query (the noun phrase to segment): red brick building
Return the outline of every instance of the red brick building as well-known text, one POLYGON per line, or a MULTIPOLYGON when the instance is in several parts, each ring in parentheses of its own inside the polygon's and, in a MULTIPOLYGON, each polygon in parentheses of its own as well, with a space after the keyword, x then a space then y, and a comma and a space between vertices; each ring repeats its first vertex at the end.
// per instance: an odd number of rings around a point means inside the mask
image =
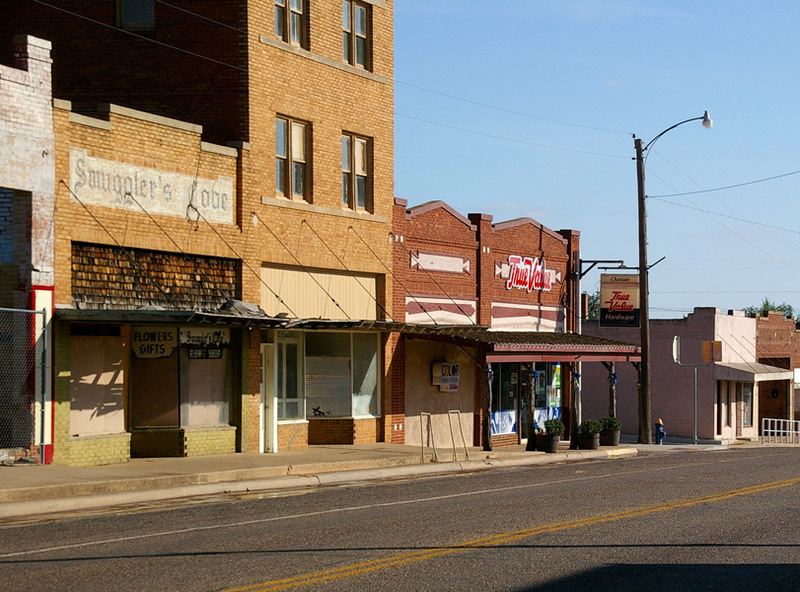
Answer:
POLYGON ((405 386, 393 396, 393 414, 405 416, 404 442, 414 445, 433 434, 448 443, 451 430, 468 434, 475 445, 486 445, 490 418, 492 443, 498 445, 517 443, 529 436, 528 401, 532 401, 531 418, 540 429, 545 419, 562 417, 568 426, 575 417, 574 406, 576 362, 638 361, 638 348, 620 343, 575 335, 577 295, 576 269, 579 249, 579 233, 572 230, 552 231, 529 217, 495 224, 488 214, 461 215, 443 202, 432 202, 407 209, 406 201, 395 199, 393 240, 395 284, 394 297, 395 320, 413 324, 403 330, 395 359, 395 383, 405 386), (451 428, 453 411, 459 411, 460 428, 451 428))
POLYGON ((800 367, 800 338, 795 321, 779 311, 771 311, 764 315, 756 316, 756 355, 758 362, 794 372, 794 381, 779 381, 763 385, 759 395, 759 403, 762 417, 794 419, 800 416, 800 411, 797 394, 798 374, 800 367))

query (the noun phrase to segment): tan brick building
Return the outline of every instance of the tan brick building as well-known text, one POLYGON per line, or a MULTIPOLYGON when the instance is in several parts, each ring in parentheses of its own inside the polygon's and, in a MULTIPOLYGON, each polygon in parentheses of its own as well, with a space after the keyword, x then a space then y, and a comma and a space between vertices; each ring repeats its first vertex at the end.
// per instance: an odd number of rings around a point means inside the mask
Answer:
MULTIPOLYGON (((393 200, 393 0, 258 2, 187 1, 179 3, 62 0, 57 6, 1 1, 6 31, 44 38, 52 47, 52 110, 42 115, 52 117, 51 188, 42 192, 52 205, 38 209, 31 218, 50 235, 24 263, 52 259, 54 383, 45 415, 51 423, 47 443, 54 462, 89 464, 119 461, 134 456, 273 451, 312 444, 380 441, 391 437, 392 354, 396 339, 380 329, 379 321, 392 318, 391 231, 393 200)), ((10 36, 0 43, 0 64, 18 69, 10 36)), ((50 89, 49 70, 35 82, 50 89)))

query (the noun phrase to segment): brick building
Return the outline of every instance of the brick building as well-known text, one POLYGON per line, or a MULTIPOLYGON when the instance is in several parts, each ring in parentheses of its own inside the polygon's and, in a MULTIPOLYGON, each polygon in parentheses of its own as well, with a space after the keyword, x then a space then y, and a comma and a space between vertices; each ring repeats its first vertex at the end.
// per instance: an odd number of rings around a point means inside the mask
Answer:
POLYGON ((50 320, 38 311, 52 311, 53 303, 54 266, 52 247, 52 223, 47 217, 37 215, 39 211, 53 212, 55 155, 52 113, 50 42, 26 37, 17 39, 17 50, 14 57, 7 60, 8 65, 0 65, 0 359, 4 367, 0 377, 0 460, 40 456, 45 445, 52 443, 50 416, 42 412, 51 407, 49 374, 45 373, 39 361, 46 346, 45 324, 50 320))
MULTIPOLYGON (((0 1, 6 31, 37 36, 30 51, 44 66, 22 75, 10 37, 0 42, 0 62, 17 77, 32 76, 30 110, 40 110, 39 132, 54 137, 49 151, 35 135, 23 158, 28 168, 37 154, 46 154, 41 191, 9 176, 0 177, 4 204, 15 187, 51 201, 37 208, 31 228, 51 240, 29 242, 43 253, 25 254, 28 272, 50 262, 50 281, 30 280, 54 293, 55 382, 46 416, 52 418, 50 452, 55 463, 94 464, 138 456, 302 448, 314 443, 370 442, 391 438, 391 360, 396 340, 379 323, 391 317, 391 226, 393 202, 393 0, 278 2, 185 0, 176 3, 66 0, 50 3, 0 1), (49 45, 52 49, 52 103, 50 96, 49 45)), ((14 169, 4 155, 3 171, 14 169)))
POLYGON ((639 361, 638 347, 576 334, 576 273, 580 234, 572 230, 552 231, 529 217, 495 224, 488 214, 461 215, 440 200, 409 208, 404 200, 396 199, 394 221, 394 319, 411 325, 402 329, 395 359, 396 393, 392 400, 394 416, 406 415, 402 442, 414 445, 436 433, 441 442, 449 442, 452 428, 458 441, 462 430, 475 446, 515 444, 527 438, 531 421, 540 429, 547 418, 562 418, 568 427, 578 415, 574 403, 578 361, 585 367, 611 361, 639 361), (457 411, 462 425, 456 427, 453 411, 457 411))
POLYGON ((781 312, 770 311, 766 314, 756 316, 756 355, 758 362, 791 371, 795 377, 791 382, 781 381, 768 385, 760 390, 760 403, 762 417, 794 419, 800 416, 799 401, 797 390, 800 379, 800 335, 795 321, 781 312))

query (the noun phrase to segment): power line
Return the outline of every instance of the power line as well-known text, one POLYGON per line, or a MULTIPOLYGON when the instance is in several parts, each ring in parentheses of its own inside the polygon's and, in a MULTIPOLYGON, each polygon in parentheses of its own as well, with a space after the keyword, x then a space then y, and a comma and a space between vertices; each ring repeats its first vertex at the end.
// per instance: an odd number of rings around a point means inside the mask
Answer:
POLYGON ((361 282, 359 278, 344 262, 334 251, 330 246, 317 232, 305 218, 300 222, 306 224, 316 237, 320 240, 339 263, 351 276, 356 282, 368 295, 391 321, 394 320, 385 308, 370 290, 361 282))
POLYGON ((220 65, 244 72, 248 72, 248 69, 228 63, 172 45, 138 34, 134 32, 105 23, 65 9, 51 4, 42 0, 30 0, 33 2, 87 21, 100 26, 146 41, 195 57, 220 65))
POLYGON ((395 112, 396 116, 416 121, 449 129, 495 139, 548 149, 581 154, 613 158, 617 158, 629 160, 629 156, 616 155, 610 154, 579 150, 537 143, 478 131, 442 123, 415 117, 395 112))
POLYGON ((252 214, 255 219, 270 232, 270 233, 303 270, 317 285, 328 297, 332 302, 345 316, 348 320, 352 320, 352 319, 325 287, 319 282, 313 274, 286 245, 278 236, 254 211, 252 214))
POLYGON ((743 218, 703 209, 696 206, 679 203, 653 196, 648 196, 649 199, 653 199, 671 205, 700 212, 706 214, 720 217, 768 228, 796 234, 800 234, 800 231, 767 224, 743 218))
POLYGON ((217 236, 234 254, 242 263, 276 299, 280 304, 284 307, 296 318, 299 318, 296 314, 280 296, 280 295, 271 288, 264 280, 261 276, 236 250, 222 235, 202 214, 196 206, 190 201, 187 207, 187 219, 191 221, 189 214, 190 211, 194 211, 197 216, 198 222, 201 218, 217 236))
POLYGON ((91 211, 87 206, 64 180, 60 178, 59 184, 63 185, 75 199, 84 209, 95 222, 111 239, 122 251, 132 264, 152 286, 153 286, 174 306, 178 306, 170 294, 165 291, 136 260, 129 250, 124 247, 108 229, 91 211))
POLYGON ((413 84, 401 81, 395 80, 395 85, 400 85, 405 86, 454 100, 494 110, 519 116, 555 124, 584 129, 617 134, 631 135, 631 132, 603 128, 561 121, 548 118, 493 105, 472 100, 442 92, 426 88, 413 84))
POLYGON ((750 181, 711 189, 704 189, 688 192, 658 195, 652 196, 648 195, 647 198, 658 198, 681 197, 699 194, 716 192, 758 184, 800 174, 800 170, 790 172, 769 177, 750 181))

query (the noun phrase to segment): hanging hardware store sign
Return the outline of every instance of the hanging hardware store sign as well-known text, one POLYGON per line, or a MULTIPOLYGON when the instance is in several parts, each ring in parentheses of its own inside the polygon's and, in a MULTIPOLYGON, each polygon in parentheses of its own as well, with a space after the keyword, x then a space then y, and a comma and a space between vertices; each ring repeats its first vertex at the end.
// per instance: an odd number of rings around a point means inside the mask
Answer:
POLYGON ((600 303, 600 315, 599 322, 600 326, 617 327, 638 327, 640 318, 639 285, 638 275, 628 274, 601 274, 600 303))
POLYGON ((215 179, 204 178, 153 169, 89 156, 87 150, 74 147, 70 148, 70 188, 74 194, 73 198, 84 204, 131 210, 178 217, 187 217, 193 221, 199 220, 198 213, 209 222, 233 224, 233 203, 234 187, 232 177, 220 176, 215 179))
POLYGON ((459 364, 443 362, 444 363, 434 363, 432 367, 432 385, 438 385, 441 392, 454 392, 458 391, 459 383, 459 364))

